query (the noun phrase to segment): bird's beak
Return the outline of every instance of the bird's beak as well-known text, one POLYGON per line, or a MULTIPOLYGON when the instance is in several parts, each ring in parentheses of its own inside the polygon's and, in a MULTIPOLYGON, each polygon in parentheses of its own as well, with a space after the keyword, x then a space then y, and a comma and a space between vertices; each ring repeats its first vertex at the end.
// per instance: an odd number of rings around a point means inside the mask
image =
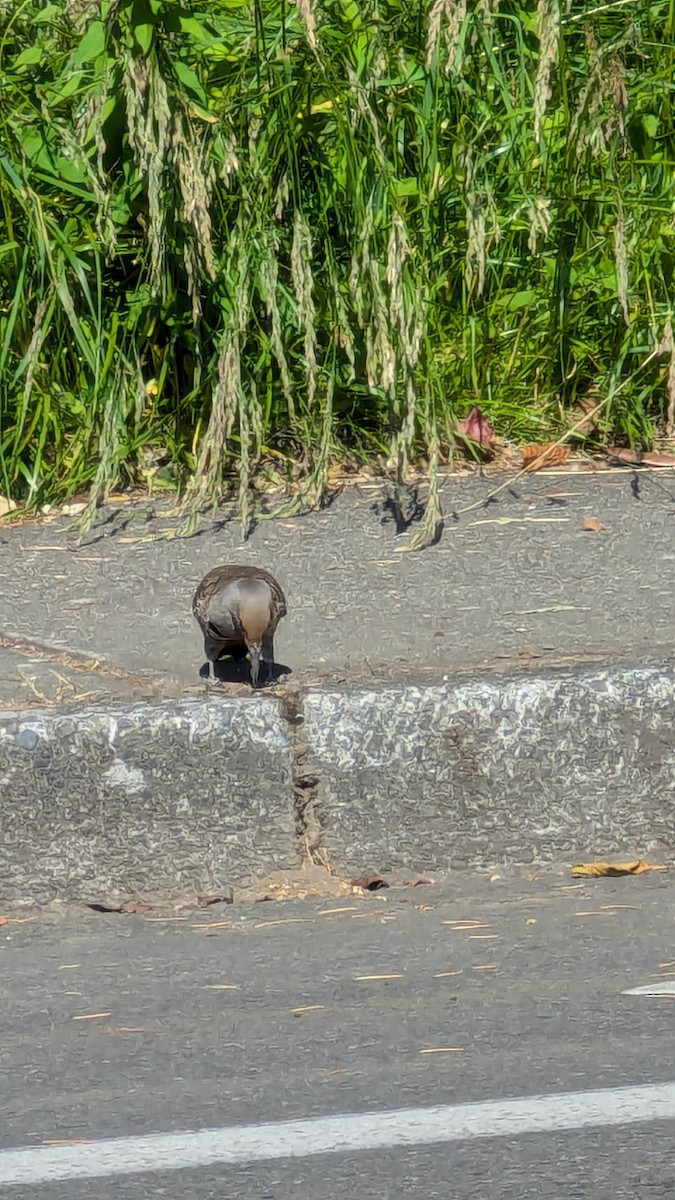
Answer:
POLYGON ((256 688, 259 686, 259 682, 261 662, 261 647, 254 645, 248 645, 251 673, 251 679, 253 687, 256 688))

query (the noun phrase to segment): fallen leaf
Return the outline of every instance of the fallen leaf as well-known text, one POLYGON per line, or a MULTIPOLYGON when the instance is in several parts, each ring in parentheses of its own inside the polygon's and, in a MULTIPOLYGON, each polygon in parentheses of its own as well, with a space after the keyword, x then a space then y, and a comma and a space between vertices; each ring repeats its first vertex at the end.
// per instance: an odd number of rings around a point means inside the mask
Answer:
POLYGON ((668 869, 665 865, 650 865, 639 859, 630 862, 620 863, 595 862, 577 865, 572 868, 572 875, 594 878, 605 877, 615 877, 640 874, 651 871, 660 871, 668 869))
POLYGON ((454 423, 453 428, 457 434, 483 447, 489 447, 494 437, 494 432, 489 422, 475 405, 473 406, 465 419, 454 423))
POLYGON ((367 891, 375 891, 390 887, 389 885, 382 877, 375 873, 372 874, 366 875, 354 878, 350 882, 352 887, 357 887, 367 891))
POLYGON ((564 465, 568 461, 569 455, 569 447, 559 445, 555 443, 547 443, 545 444, 532 444, 523 446, 521 452, 523 469, 533 471, 548 467, 564 465))
POLYGON ((593 532, 597 534, 605 530, 606 526, 596 518, 591 516, 584 517, 583 526, 583 530, 593 532))
POLYGON ((433 884, 433 880, 429 878, 421 877, 417 877, 404 881, 404 886, 417 887, 423 885, 429 885, 433 884))

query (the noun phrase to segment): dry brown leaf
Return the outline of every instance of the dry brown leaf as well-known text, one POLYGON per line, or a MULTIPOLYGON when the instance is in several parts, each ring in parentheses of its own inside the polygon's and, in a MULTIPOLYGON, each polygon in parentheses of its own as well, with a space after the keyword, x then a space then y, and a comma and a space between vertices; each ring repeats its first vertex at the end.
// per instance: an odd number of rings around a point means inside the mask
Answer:
POLYGON ((544 444, 532 444, 523 446, 521 452, 523 469, 530 471, 538 470, 546 467, 561 466, 567 463, 569 456, 569 447, 557 445, 556 443, 548 443, 544 444))
POLYGON ((416 877, 404 881, 404 886, 415 887, 433 884, 433 880, 425 877, 416 877))
POLYGON ((592 878, 609 877, 615 877, 640 874, 651 871, 660 871, 668 869, 663 865, 649 865, 644 860, 638 859, 630 862, 619 863, 595 862, 577 865, 572 868, 572 875, 592 878))
POLYGON ((88 904, 87 907, 97 912, 106 913, 113 913, 136 914, 152 911, 156 906, 140 901, 128 901, 117 904, 102 902, 88 904))
POLYGON ((591 516, 584 517, 583 526, 583 530, 593 532, 597 534, 605 530, 606 526, 596 518, 591 516))
POLYGON ((369 891, 375 891, 390 887, 389 885, 382 877, 375 873, 354 878, 350 882, 351 887, 358 888, 369 891))

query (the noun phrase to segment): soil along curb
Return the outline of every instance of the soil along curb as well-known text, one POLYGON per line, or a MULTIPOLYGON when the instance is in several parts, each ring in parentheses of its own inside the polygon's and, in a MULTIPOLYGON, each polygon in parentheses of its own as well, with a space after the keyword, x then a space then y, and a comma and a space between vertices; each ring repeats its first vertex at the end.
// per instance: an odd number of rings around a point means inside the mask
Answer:
POLYGON ((506 678, 482 678, 427 687, 309 693, 305 700, 305 734, 318 784, 315 805, 323 830, 323 847, 338 871, 408 867, 419 870, 552 859, 571 860, 617 852, 630 856, 656 848, 675 850, 675 674, 670 666, 650 669, 579 670, 506 678))
POLYGON ((36 899, 42 903, 56 896, 99 902, 119 897, 210 892, 261 867, 297 867, 292 778, 292 751, 287 727, 276 702, 269 697, 237 699, 219 696, 217 701, 183 701, 160 705, 141 705, 119 710, 91 709, 60 714, 33 710, 0 715, 0 897, 7 900, 36 899))

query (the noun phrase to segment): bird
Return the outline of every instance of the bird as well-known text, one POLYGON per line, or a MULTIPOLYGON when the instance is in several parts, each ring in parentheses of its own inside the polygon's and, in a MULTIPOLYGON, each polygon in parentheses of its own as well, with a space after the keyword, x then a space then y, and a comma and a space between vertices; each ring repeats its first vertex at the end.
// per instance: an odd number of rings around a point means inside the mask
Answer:
POLYGON ((239 659, 249 653, 252 687, 257 688, 261 682, 261 665, 265 665, 265 675, 271 672, 274 662, 274 636, 278 623, 287 613, 286 599, 279 583, 267 570, 249 565, 223 565, 214 568, 205 575, 195 591, 192 602, 192 612, 203 634, 205 651, 209 666, 209 679, 215 679, 215 660, 227 654, 239 659))

